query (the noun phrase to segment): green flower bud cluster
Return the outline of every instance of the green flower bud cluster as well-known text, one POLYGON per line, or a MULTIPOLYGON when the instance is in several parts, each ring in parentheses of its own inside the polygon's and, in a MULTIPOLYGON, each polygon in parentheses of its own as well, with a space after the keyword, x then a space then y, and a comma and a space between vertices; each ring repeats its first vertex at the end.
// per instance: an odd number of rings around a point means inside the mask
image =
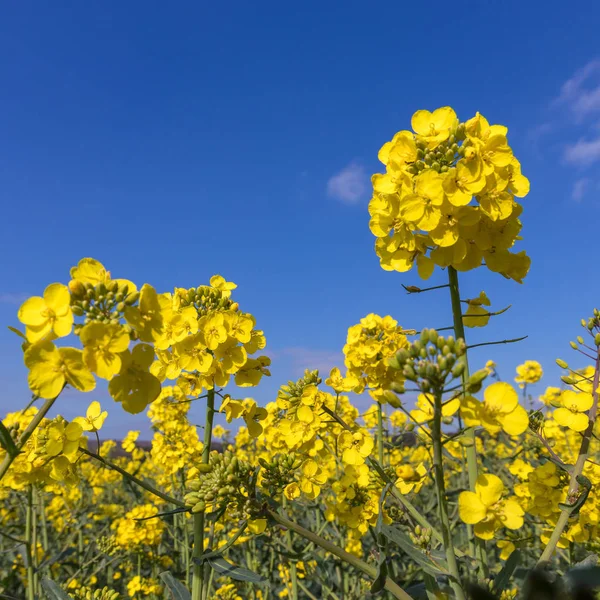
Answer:
POLYGON ((7 428, 8 432, 11 437, 13 441, 17 442, 20 434, 20 424, 17 422, 8 427, 7 428))
POLYGON ((587 322, 583 319, 582 319, 581 323, 583 327, 587 328, 590 332, 595 329, 600 331, 600 312, 596 307, 593 311, 593 316, 588 319, 587 322))
POLYGON ((462 339, 456 340, 451 336, 445 338, 441 336, 434 330, 424 329, 421 333, 420 339, 414 342, 406 349, 402 349, 389 362, 390 366, 401 371, 405 379, 416 383, 421 390, 426 393, 433 391, 443 391, 447 381, 462 376, 466 365, 462 359, 466 351, 466 345, 462 339))
POLYGON ((283 455, 275 455, 270 463, 263 458, 259 458, 259 463, 263 469, 261 486, 267 493, 271 497, 276 498, 280 496, 286 486, 296 480, 295 474, 302 464, 302 459, 297 457, 294 453, 283 455))
POLYGON ((67 426, 68 422, 60 415, 58 415, 52 420, 44 418, 41 423, 35 431, 35 441, 36 451, 42 454, 46 454, 46 446, 49 440, 48 429, 51 424, 67 426))
POLYGON ((311 385, 317 386, 323 381, 319 374, 318 370, 311 371, 306 369, 303 377, 294 382, 292 381, 288 381, 287 385, 283 385, 278 392, 277 399, 288 406, 292 406, 299 402, 305 388, 311 385))
POLYGON ((99 551, 104 554, 108 556, 112 556, 116 554, 119 549, 116 544, 115 536, 103 536, 96 540, 96 545, 99 551))
POLYGON ((203 316, 211 312, 219 310, 237 310, 239 304, 233 302, 231 298, 225 298, 220 290, 207 286, 200 286, 196 288, 190 288, 182 298, 181 305, 184 306, 194 305, 197 311, 199 316, 203 316))
POLYGON ((386 507, 386 511, 389 517, 396 523, 398 523, 404 520, 406 516, 404 511, 402 507, 398 504, 392 504, 386 507))
POLYGON ((119 600, 121 596, 118 592, 111 590, 105 586, 105 588, 93 590, 87 587, 80 587, 74 594, 70 596, 74 600, 119 600))
POLYGON ((409 533, 410 538, 417 547, 426 552, 429 550, 432 536, 432 530, 428 528, 423 528, 419 525, 415 525, 414 532, 409 533))
MULTIPOLYGON (((119 281, 111 281, 106 284, 102 282, 95 285, 76 281, 70 285, 71 295, 71 308, 74 315, 84 317, 84 325, 93 322, 101 322, 109 324, 119 324, 126 307, 135 305, 139 298, 139 292, 129 292, 128 284, 119 285, 119 281)), ((82 325, 77 325, 75 333, 77 334, 82 325)))
POLYGON ((417 160, 407 168, 408 172, 414 175, 426 169, 432 169, 439 173, 445 172, 456 165, 457 161, 464 156, 464 146, 459 144, 465 139, 465 128, 464 124, 460 124, 457 128, 454 134, 449 136, 447 140, 441 143, 434 149, 429 149, 426 142, 422 141, 416 141, 417 151, 417 160))
POLYGON ((529 429, 535 433, 539 432, 543 425, 545 420, 543 412, 540 410, 533 410, 529 412, 529 429))
POLYGON ((211 453, 208 464, 200 465, 197 474, 186 482, 186 486, 189 491, 184 498, 187 505, 191 506, 193 513, 204 512, 209 506, 230 507, 244 513, 251 495, 253 495, 253 481, 255 470, 248 462, 238 459, 233 452, 228 450, 221 454, 215 450, 211 453))

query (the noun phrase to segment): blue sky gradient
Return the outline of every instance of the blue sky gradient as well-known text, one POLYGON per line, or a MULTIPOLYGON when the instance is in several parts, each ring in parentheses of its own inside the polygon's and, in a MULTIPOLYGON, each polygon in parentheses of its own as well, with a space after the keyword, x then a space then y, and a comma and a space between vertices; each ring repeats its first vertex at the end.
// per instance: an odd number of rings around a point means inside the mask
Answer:
MULTIPOLYGON (((524 204, 522 245, 532 257, 532 268, 523 286, 480 269, 461 278, 464 298, 486 291, 496 309, 512 304, 511 311, 469 336, 471 342, 529 335, 524 343, 478 350, 471 359, 475 368, 494 358, 507 379, 522 360, 538 358, 547 370, 543 384, 555 385, 559 374, 554 358, 569 357, 568 341, 578 335, 578 324, 599 302, 600 285, 595 274, 600 185, 600 56, 597 40, 599 3, 529 2, 401 3, 365 2, 233 2, 225 3, 102 2, 4 3, 0 11, 0 64, 2 131, 0 147, 1 246, 0 323, 16 326, 18 305, 27 296, 40 294, 47 283, 68 280, 68 269, 84 256, 99 258, 115 276, 150 283, 162 291, 203 284, 216 272, 239 284, 235 295, 243 309, 253 313, 267 337, 273 375, 250 393, 262 404, 274 399, 278 386, 309 368, 339 366, 347 329, 367 313, 392 314, 404 327, 451 325, 448 290, 408 297, 400 284, 419 284, 416 272, 403 275, 380 270, 368 226, 369 176, 380 169, 376 151, 398 130, 408 128, 414 110, 451 105, 464 121, 479 110, 492 122, 508 125, 510 143, 533 187, 524 204)), ((0 413, 20 408, 29 398, 18 339, 4 327, 0 332, 0 413)), ((100 390, 86 396, 69 391, 58 408, 68 418, 81 413, 92 399, 100 399, 109 411, 105 436, 120 436, 130 427, 148 431, 146 416, 129 417, 100 390)), ((429 283, 443 284, 447 273, 438 271, 429 283)), ((198 405, 192 417, 201 419, 198 405)))

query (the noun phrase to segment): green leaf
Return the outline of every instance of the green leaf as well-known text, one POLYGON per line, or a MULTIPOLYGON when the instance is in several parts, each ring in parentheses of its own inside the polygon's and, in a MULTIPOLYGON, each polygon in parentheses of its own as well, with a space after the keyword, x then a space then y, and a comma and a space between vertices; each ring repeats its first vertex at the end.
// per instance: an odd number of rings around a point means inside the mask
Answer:
POLYGON ((191 600, 191 596, 190 592, 186 589, 182 583, 176 579, 174 577, 169 571, 160 572, 159 576, 168 588, 171 593, 172 600, 191 600))
POLYGON ((428 596, 428 592, 425 583, 419 583, 410 586, 404 590, 414 600, 427 600, 428 596))
POLYGON ((213 570, 214 569, 218 574, 226 576, 238 581, 243 581, 258 584, 266 583, 267 579, 245 568, 234 565, 221 556, 208 558, 207 561, 213 570))
POLYGON ((493 588, 495 592, 501 592, 506 589, 511 578, 516 568, 521 561, 521 552, 518 550, 514 550, 509 557, 501 570, 494 579, 493 588))
POLYGON ((377 575, 371 586, 370 591, 374 594, 379 592, 384 589, 387 576, 388 572, 387 559, 385 553, 381 553, 379 560, 378 569, 377 575))
POLYGON ((73 600, 57 583, 47 578, 41 579, 41 584, 45 594, 48 600, 73 600))
POLYGON ((0 445, 8 454, 12 458, 16 457, 20 452, 5 425, 0 421, 0 445))
POLYGON ((384 524, 381 529, 383 534, 391 541, 396 544, 415 562, 426 572, 434 576, 441 575, 450 576, 450 574, 444 565, 436 563, 427 556, 419 549, 417 548, 408 536, 398 529, 389 525, 384 524))

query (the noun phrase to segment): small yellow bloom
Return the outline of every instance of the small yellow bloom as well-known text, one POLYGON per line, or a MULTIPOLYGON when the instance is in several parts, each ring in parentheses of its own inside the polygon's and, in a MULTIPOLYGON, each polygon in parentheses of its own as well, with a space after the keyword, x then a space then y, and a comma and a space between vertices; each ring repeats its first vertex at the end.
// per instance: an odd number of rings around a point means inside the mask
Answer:
POLYGON ((121 359, 120 354, 128 348, 130 341, 129 335, 122 326, 115 324, 109 324, 98 322, 93 322, 84 326, 80 334, 80 338, 84 346, 83 353, 84 360, 89 369, 100 377, 109 380, 121 370, 121 359))
POLYGON ((474 492, 468 491, 462 492, 459 496, 459 515, 463 522, 474 525, 474 534, 483 539, 492 539, 495 532, 503 526, 512 529, 518 529, 524 525, 524 511, 515 499, 501 499, 505 487, 499 477, 491 474, 483 474, 478 477, 474 492))
POLYGON ((471 396, 464 397, 461 401, 461 413, 468 427, 481 425, 492 434, 498 433, 501 429, 510 435, 520 435, 527 429, 529 422, 527 411, 519 405, 519 399, 517 393, 511 385, 505 382, 497 382, 484 389, 484 403, 480 402, 471 396))
POLYGON ((586 412, 593 406, 593 398, 592 394, 572 391, 574 390, 564 390, 560 396, 561 407, 556 409, 553 414, 554 418, 558 424, 568 428, 574 431, 581 432, 587 429, 589 422, 589 418, 586 412))
POLYGON ((371 453, 374 447, 374 442, 370 435, 365 430, 359 430, 355 432, 345 431, 340 432, 338 439, 338 446, 342 453, 342 459, 345 464, 352 465, 362 465, 371 453))
POLYGON ((516 367, 517 375, 514 380, 518 383, 520 388, 523 388, 527 384, 533 384, 538 382, 543 377, 543 370, 539 362, 530 360, 516 367))
POLYGON ((53 283, 45 289, 43 297, 36 296, 28 299, 21 306, 18 312, 18 317, 21 322, 26 325, 26 336, 28 341, 34 343, 43 339, 52 334, 57 337, 65 337, 71 333, 73 322, 73 316, 70 306, 70 294, 67 286, 59 283, 53 283))
POLYGON ((75 417, 74 422, 79 424, 82 427, 83 431, 87 431, 96 432, 100 430, 108 414, 107 411, 102 411, 100 403, 97 401, 93 401, 89 406, 86 412, 86 417, 75 417))
POLYGON ((450 136, 450 129, 458 123, 457 116, 453 109, 449 107, 442 107, 437 109, 432 113, 427 110, 419 110, 415 112, 411 120, 411 126, 421 139, 427 143, 428 148, 433 149, 450 136))
POLYGON ((210 285, 217 290, 221 291, 223 297, 228 298, 231 296, 231 291, 237 288, 236 284, 232 282, 227 282, 222 276, 217 274, 211 277, 210 281, 210 285))
POLYGON ((84 364, 82 352, 75 348, 56 348, 51 341, 43 341, 32 345, 27 349, 24 355, 25 364, 29 369, 28 381, 30 389, 41 398, 48 399, 56 398, 67 383, 80 391, 88 392, 95 388, 95 378, 84 364))

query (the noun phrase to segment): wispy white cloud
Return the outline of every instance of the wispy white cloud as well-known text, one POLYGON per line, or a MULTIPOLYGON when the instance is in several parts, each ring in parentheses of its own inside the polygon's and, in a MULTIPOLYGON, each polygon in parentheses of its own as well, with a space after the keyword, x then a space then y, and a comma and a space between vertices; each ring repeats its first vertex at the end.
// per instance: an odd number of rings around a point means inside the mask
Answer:
POLYGON ((4 304, 19 305, 23 303, 29 296, 27 294, 23 293, 0 292, 0 304, 4 304))
POLYGON ((306 369, 314 370, 318 369, 322 375, 328 375, 331 369, 336 366, 343 367, 343 356, 341 352, 303 347, 297 347, 288 347, 274 353, 279 356, 288 356, 291 360, 293 370, 297 373, 302 373, 306 369))
POLYGON ((347 204, 356 204, 362 199, 364 199, 367 191, 367 182, 368 180, 364 166, 355 161, 348 165, 329 179, 327 185, 327 195, 347 204))
POLYGON ((554 101, 554 105, 566 105, 572 113, 576 120, 580 122, 589 116, 595 113, 600 113, 600 57, 589 62, 583 67, 576 72, 573 76, 563 83, 560 94, 554 101))
POLYGON ((574 201, 579 202, 583 199, 588 189, 591 182, 590 178, 583 178, 576 180, 574 185, 571 196, 574 201))
POLYGON ((537 155, 541 157, 541 151, 540 147, 543 139, 553 132, 557 124, 550 122, 546 122, 532 127, 527 133, 527 140, 537 155))
POLYGON ((586 167, 589 166, 600 159, 600 137, 592 140, 579 139, 575 144, 567 145, 564 152, 564 159, 567 163, 582 167, 586 167))

